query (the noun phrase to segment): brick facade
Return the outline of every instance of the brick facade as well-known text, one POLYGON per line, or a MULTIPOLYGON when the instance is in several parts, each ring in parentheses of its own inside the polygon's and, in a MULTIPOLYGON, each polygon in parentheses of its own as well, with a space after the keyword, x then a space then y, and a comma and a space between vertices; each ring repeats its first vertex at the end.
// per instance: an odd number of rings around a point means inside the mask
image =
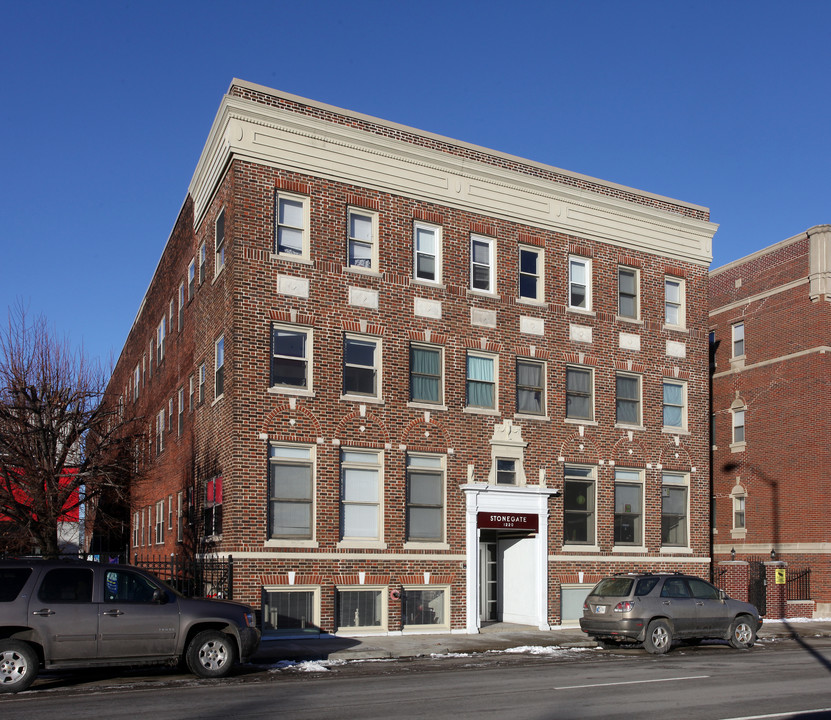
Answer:
MULTIPOLYGON (((714 342, 713 394, 714 560, 726 560, 734 548, 738 560, 748 557, 767 559, 773 549, 777 560, 786 563, 790 576, 804 569, 811 569, 811 594, 820 614, 831 612, 831 545, 828 541, 827 509, 831 504, 831 488, 827 469, 831 460, 831 331, 831 226, 820 226, 710 272, 710 325, 714 342)), ((788 603, 788 612, 791 616, 799 603, 788 603)), ((785 599, 779 599, 779 612, 785 614, 785 599)))
POLYGON ((223 101, 181 212, 110 383, 129 411, 147 419, 149 439, 141 453, 142 476, 133 489, 133 552, 140 557, 191 550, 234 556, 234 596, 261 609, 265 630, 342 632, 474 631, 489 618, 547 627, 576 619, 576 595, 607 572, 674 569, 709 577, 707 291, 711 226, 707 209, 617 186, 236 81, 223 101), (140 373, 140 394, 133 400, 132 373, 142 364, 172 299, 175 331, 166 336, 164 360, 140 373), (577 417, 567 417, 567 367, 592 383, 579 386, 577 417), (165 516, 163 537, 142 534, 161 499, 174 513, 165 516), (179 329, 179 287, 193 262, 197 277, 179 329), (158 453, 157 419, 172 397, 175 418, 158 453), (621 266, 635 279, 625 290, 635 317, 620 317, 621 266), (221 395, 216 395, 217 340, 224 348, 221 395), (186 398, 181 434, 178 421, 179 388, 186 398), (676 391, 673 409, 664 401, 667 381, 676 391), (224 266, 217 251, 217 230, 224 231, 224 266), (198 281, 202 244, 206 247, 205 279, 198 281), (200 369, 205 366, 204 400, 199 401, 200 369), (436 245, 413 239, 423 228, 436 245), (217 523, 221 509, 221 532, 206 531, 206 523, 217 523), (626 489, 615 502, 615 475, 626 489), (287 202, 285 217, 275 217, 281 198, 287 202), (190 409, 190 376, 194 377, 195 408, 190 409), (411 395, 415 386, 429 388, 424 398, 411 395))

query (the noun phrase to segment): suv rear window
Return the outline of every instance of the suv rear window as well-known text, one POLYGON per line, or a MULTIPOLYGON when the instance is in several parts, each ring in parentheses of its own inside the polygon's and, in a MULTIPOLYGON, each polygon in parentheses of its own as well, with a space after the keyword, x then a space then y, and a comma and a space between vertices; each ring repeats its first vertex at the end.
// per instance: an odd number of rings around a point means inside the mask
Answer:
POLYGON ((31 574, 32 568, 6 568, 0 570, 0 602, 11 602, 15 600, 31 574))
POLYGON ((637 596, 644 596, 649 594, 656 586, 660 579, 659 577, 649 577, 640 579, 637 584, 635 594, 637 596))
POLYGON ((591 595, 603 597, 613 597, 628 596, 631 590, 633 583, 633 579, 626 577, 616 578, 607 578, 599 582, 592 591, 591 595))

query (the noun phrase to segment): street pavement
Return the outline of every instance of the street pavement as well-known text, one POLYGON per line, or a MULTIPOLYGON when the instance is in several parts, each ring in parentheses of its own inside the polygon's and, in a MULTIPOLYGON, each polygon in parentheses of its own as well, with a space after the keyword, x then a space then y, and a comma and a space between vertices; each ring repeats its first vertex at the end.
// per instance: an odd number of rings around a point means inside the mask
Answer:
MULTIPOLYGON (((459 653, 471 654, 521 647, 532 647, 591 648, 597 645, 576 626, 558 627, 548 631, 531 626, 497 623, 484 628, 479 634, 457 633, 414 633, 403 635, 386 635, 351 637, 341 636, 327 636, 297 639, 284 639, 267 633, 263 636, 259 650, 249 661, 256 664, 271 664, 283 661, 342 660, 410 658, 459 653)), ((819 620, 765 620, 758 634, 759 641, 779 639, 796 639, 816 637, 831 637, 831 618, 819 620)))

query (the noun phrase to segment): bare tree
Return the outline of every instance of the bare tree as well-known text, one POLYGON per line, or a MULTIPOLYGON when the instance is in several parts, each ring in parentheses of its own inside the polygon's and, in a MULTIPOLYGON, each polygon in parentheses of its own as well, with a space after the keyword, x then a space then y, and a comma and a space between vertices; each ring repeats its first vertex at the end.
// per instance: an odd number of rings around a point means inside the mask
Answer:
POLYGON ((41 315, 30 321, 22 303, 8 311, 8 324, 0 329, 0 517, 46 556, 53 557, 60 553, 59 528, 62 518, 84 509, 98 508, 94 518, 97 523, 108 522, 106 508, 123 507, 129 480, 133 470, 132 452, 136 438, 134 421, 124 422, 119 399, 105 397, 106 377, 97 363, 88 361, 82 350, 74 350, 66 340, 57 339, 41 315))

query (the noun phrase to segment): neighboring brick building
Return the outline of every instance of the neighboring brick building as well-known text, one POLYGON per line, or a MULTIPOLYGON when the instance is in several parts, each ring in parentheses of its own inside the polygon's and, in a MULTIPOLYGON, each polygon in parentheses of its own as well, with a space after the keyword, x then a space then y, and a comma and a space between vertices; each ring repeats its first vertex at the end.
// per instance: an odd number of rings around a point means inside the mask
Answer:
POLYGON ((707 327, 707 273, 714 227, 705 208, 645 193, 235 80, 223 99, 182 209, 113 375, 111 387, 129 412, 147 418, 148 441, 138 456, 145 478, 134 487, 132 551, 140 557, 179 552, 178 541, 234 559, 234 596, 261 609, 265 630, 316 632, 476 631, 483 622, 499 620, 545 627, 578 618, 586 591, 602 574, 626 570, 680 570, 710 576, 707 327))
POLYGON ((734 549, 737 561, 769 561, 772 549, 776 560, 786 563, 789 578, 806 569, 811 569, 811 594, 821 617, 831 613, 831 536, 827 514, 831 504, 831 297, 831 225, 821 225, 710 272, 710 324, 714 355, 712 387, 714 504, 714 561, 728 561, 734 549))

